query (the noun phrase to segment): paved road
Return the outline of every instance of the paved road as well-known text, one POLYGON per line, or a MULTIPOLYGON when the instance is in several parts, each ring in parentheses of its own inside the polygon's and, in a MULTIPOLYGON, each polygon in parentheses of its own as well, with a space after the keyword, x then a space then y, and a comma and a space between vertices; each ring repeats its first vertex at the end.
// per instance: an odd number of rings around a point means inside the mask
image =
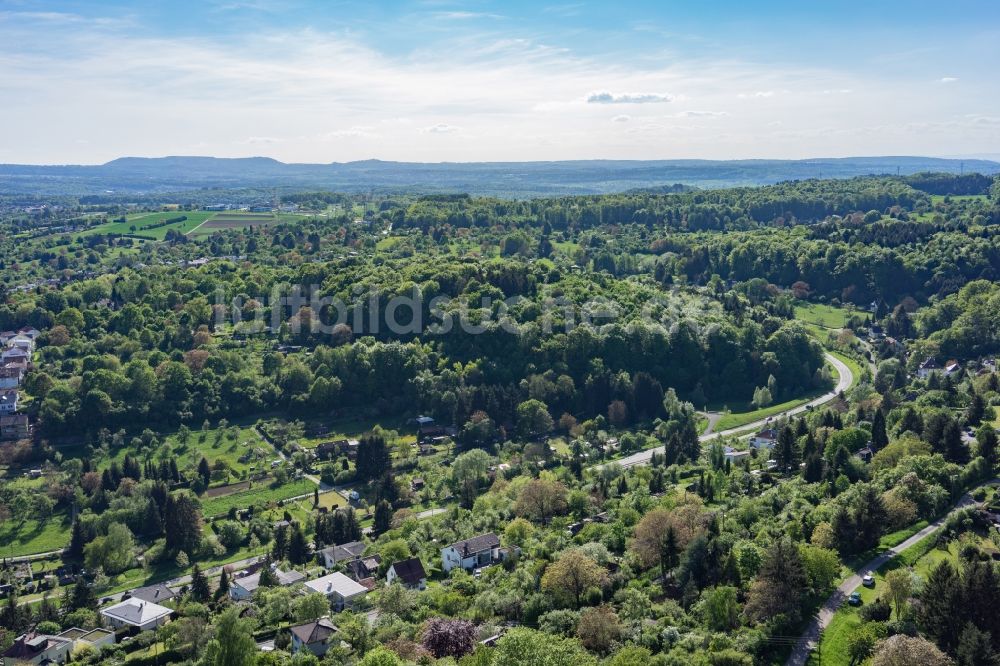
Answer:
MULTIPOLYGON (((764 427, 770 422, 785 416, 793 416, 826 403, 836 398, 839 394, 852 386, 855 378, 849 367, 831 354, 827 353, 825 358, 837 370, 839 377, 836 387, 830 392, 807 403, 774 415, 767 419, 764 419, 735 428, 703 435, 699 438, 701 442, 708 442, 716 438, 729 436, 764 427)), ((616 462, 623 467, 628 467, 649 464, 653 454, 662 450, 660 446, 627 456, 616 462)))
MULTIPOLYGON (((896 546, 885 551, 865 564, 840 584, 835 592, 826 600, 794 647, 785 666, 805 666, 811 653, 818 646, 821 633, 830 623, 835 613, 845 602, 848 596, 860 586, 864 575, 872 574, 893 558, 910 548, 941 527, 951 514, 963 508, 977 504, 970 492, 962 496, 950 512, 943 517, 935 521, 896 546)), ((994 479, 978 486, 995 485, 1000 484, 1000 479, 994 479)))

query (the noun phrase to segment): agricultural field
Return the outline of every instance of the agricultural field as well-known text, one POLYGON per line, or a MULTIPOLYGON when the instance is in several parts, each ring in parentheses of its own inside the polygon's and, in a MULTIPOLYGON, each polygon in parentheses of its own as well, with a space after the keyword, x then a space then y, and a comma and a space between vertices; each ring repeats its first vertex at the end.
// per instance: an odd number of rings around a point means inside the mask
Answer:
POLYGON ((211 498, 203 498, 202 505, 203 512, 206 517, 212 517, 226 514, 232 508, 243 509, 256 504, 266 505, 295 497, 312 493, 316 486, 312 481, 303 478, 291 481, 282 485, 259 483, 244 491, 211 498))
POLYGON ((187 232, 189 236, 196 238, 210 236, 219 231, 265 227, 288 223, 297 223, 306 217, 302 215, 283 213, 253 213, 238 211, 227 211, 218 213, 206 219, 203 223, 187 232))

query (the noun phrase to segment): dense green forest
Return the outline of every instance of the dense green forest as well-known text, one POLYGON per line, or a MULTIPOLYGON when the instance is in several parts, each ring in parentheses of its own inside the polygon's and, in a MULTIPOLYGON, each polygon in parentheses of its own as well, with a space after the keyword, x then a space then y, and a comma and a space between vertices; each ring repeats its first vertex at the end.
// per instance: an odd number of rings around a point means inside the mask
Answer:
MULTIPOLYGON (((27 576, 12 561, 3 569, 0 648, 31 629, 46 635, 100 624, 100 611, 141 585, 165 582, 177 591, 171 623, 112 646, 80 650, 74 663, 579 665, 784 664, 816 611, 841 584, 879 553, 921 537, 878 570, 855 602, 838 608, 812 656, 827 663, 993 663, 1000 639, 991 604, 1000 587, 1000 539, 992 525, 1000 397, 1000 183, 979 175, 921 175, 798 181, 760 187, 509 200, 462 195, 286 193, 275 203, 293 212, 202 214, 203 194, 133 201, 65 197, 29 202, 0 198, 0 330, 30 349, 30 365, 15 390, 31 429, 0 444, 0 556, 29 559, 27 576), (352 610, 264 573, 247 599, 230 599, 236 572, 256 559, 311 579, 336 570, 374 583, 352 610), (441 548, 492 532, 505 550, 486 566, 445 571, 441 548), (380 560, 369 578, 322 558, 323 548, 355 541, 380 560), (296 650, 293 629, 325 616, 338 628, 322 656, 296 650), (426 589, 385 582, 390 566, 415 557, 426 574, 426 589)), ((219 190, 213 200, 258 200, 264 191, 219 190)))

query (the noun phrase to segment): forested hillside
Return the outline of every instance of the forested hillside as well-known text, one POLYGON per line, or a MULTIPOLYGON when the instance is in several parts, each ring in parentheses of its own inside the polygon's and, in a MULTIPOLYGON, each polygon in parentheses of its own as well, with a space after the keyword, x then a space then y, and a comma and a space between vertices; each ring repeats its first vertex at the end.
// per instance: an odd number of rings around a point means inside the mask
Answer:
POLYGON ((69 660, 77 664, 213 664, 704 665, 804 663, 809 653, 828 664, 990 663, 1000 639, 990 604, 1000 589, 995 528, 1000 335, 1000 186, 984 175, 926 174, 787 182, 764 186, 511 200, 459 194, 363 195, 307 189, 270 198, 266 190, 223 190, 126 201, 117 197, 0 198, 0 332, 4 349, 0 457, 1 649, 17 651, 29 633, 52 637, 111 623, 114 643, 83 646, 69 660), (114 625, 106 612, 157 587, 170 621, 146 628, 114 625), (810 620, 825 602, 835 611, 810 642, 810 620))

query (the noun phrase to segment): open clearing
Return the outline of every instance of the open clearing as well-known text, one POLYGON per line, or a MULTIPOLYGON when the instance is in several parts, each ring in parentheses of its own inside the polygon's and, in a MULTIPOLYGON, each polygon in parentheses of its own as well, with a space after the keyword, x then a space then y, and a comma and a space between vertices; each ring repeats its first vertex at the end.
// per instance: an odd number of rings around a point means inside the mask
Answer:
POLYGON ((188 233, 201 225, 215 214, 211 212, 199 211, 165 211, 153 213, 141 213, 128 216, 125 222, 111 222, 97 226, 82 232, 79 236, 88 236, 100 234, 122 235, 153 240, 163 240, 170 229, 183 233, 188 233), (168 220, 178 219, 182 217, 187 219, 177 222, 165 224, 168 220))

